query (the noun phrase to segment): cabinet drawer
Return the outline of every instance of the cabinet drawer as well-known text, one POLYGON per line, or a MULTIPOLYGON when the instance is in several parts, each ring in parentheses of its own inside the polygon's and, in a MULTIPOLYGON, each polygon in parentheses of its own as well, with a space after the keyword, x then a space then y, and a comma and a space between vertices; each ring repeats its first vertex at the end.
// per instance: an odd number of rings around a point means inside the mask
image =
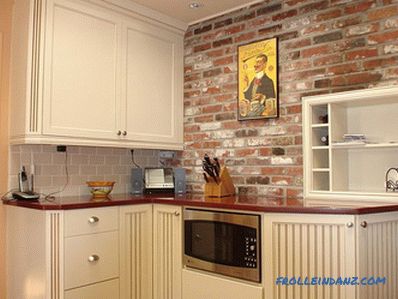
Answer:
POLYGON ((119 239, 118 232, 106 232, 97 234, 71 237, 65 239, 65 289, 69 289, 84 285, 119 277, 119 261, 118 257, 119 247, 119 239))
POLYGON ((64 299, 107 299, 111 298, 118 299, 119 297, 119 279, 114 279, 114 280, 98 283, 92 285, 71 290, 65 292, 64 299))
POLYGON ((87 209, 65 211, 65 237, 88 234, 108 231, 117 230, 118 228, 118 207, 108 207, 104 208, 99 208, 87 209))

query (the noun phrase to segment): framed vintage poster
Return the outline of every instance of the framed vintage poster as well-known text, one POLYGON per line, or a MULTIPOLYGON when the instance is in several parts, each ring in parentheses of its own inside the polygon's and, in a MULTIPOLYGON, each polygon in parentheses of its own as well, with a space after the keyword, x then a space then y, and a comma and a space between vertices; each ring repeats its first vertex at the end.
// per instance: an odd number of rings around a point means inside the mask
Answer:
POLYGON ((243 120, 269 118, 275 118, 279 116, 278 81, 278 55, 277 38, 262 40, 238 46, 238 120, 243 120))

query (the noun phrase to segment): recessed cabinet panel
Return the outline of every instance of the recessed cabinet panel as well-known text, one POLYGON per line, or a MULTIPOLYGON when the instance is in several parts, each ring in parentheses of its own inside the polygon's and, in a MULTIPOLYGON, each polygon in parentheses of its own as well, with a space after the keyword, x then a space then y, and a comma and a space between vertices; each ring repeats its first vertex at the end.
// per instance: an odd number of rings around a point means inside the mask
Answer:
POLYGON ((98 10, 91 9, 86 3, 84 8, 66 1, 54 1, 49 20, 53 25, 49 26, 48 59, 45 87, 46 91, 44 101, 45 120, 44 133, 51 133, 76 136, 111 137, 116 138, 118 94, 117 79, 119 52, 119 26, 117 20, 111 15, 98 10))
POLYGON ((125 33, 127 37, 126 54, 126 87, 125 91, 126 105, 125 111, 126 115, 126 129, 128 133, 127 138, 132 139, 152 142, 156 141, 175 142, 181 141, 182 131, 182 96, 181 92, 182 80, 182 48, 181 37, 169 31, 142 25, 138 22, 128 24, 125 33))

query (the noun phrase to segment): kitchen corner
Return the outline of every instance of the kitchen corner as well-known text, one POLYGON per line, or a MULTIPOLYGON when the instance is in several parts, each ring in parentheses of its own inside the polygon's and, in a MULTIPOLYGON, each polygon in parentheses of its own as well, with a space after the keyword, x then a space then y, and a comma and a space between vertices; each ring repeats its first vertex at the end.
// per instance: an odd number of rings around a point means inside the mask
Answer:
POLYGON ((396 0, 348 1, 344 0, 202 1, 198 2, 143 0, 1 0, 0 5, 0 189, 3 201, 0 207, 0 299, 312 299, 398 299, 398 173, 397 169, 398 127, 398 8, 396 0), (16 188, 26 191, 26 176, 32 180, 27 189, 40 195, 40 200, 21 200, 11 197, 16 188), (112 191, 107 198, 91 198, 90 191, 100 196, 112 191))

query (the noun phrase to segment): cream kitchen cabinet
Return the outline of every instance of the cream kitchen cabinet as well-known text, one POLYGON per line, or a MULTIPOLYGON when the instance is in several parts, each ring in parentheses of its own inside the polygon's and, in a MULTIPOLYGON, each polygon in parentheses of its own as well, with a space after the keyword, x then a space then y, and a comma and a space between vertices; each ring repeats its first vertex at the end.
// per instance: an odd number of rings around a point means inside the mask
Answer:
POLYGON ((263 247, 263 266, 265 298, 284 299, 292 298, 299 299, 309 298, 352 299, 392 299, 398 297, 398 290, 396 286, 398 282, 397 269, 398 243, 398 212, 357 215, 277 214, 264 214, 263 247), (288 286, 276 283, 278 277, 299 278, 303 281, 307 276, 310 281, 313 277, 322 278, 348 278, 379 277, 386 277, 388 283, 369 286, 356 285, 344 286, 331 286, 327 285, 305 286, 296 284, 288 286))
POLYGON ((160 205, 154 205, 153 238, 154 259, 153 276, 154 283, 153 290, 154 299, 182 299, 182 240, 182 211, 180 206, 160 205))
POLYGON ((119 298, 119 220, 118 207, 114 207, 61 211, 45 211, 9 206, 7 210, 7 286, 8 298, 50 299, 75 298, 106 298, 104 294, 113 294, 112 298, 119 298))
POLYGON ((152 299, 152 263, 153 257, 152 252, 152 239, 153 235, 152 230, 152 205, 135 205, 120 207, 120 287, 120 298, 141 299, 152 299))
POLYGON ((20 207, 7 206, 7 287, 9 299, 74 299, 79 298, 92 299, 150 299, 154 298, 165 299, 181 299, 182 245, 182 228, 181 207, 152 204, 82 209, 45 211, 20 207))
POLYGON ((176 149, 182 149, 183 121, 183 35, 185 27, 181 24, 176 25, 148 13, 136 13, 125 1, 123 6, 120 1, 108 1, 102 4, 86 0, 25 0, 15 2, 14 16, 13 53, 11 92, 11 143, 40 143, 176 149))

